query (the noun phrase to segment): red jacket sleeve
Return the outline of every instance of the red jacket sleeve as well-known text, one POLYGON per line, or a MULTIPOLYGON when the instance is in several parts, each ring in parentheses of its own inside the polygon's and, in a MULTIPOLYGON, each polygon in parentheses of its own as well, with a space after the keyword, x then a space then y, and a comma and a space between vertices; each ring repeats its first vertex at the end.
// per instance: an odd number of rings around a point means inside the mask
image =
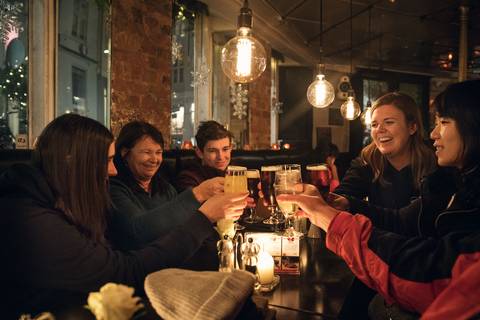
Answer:
POLYGON ((455 319, 459 320, 474 319, 480 319, 480 278, 478 275, 480 271, 480 254, 478 253, 468 256, 464 256, 461 258, 476 262, 465 270, 459 270, 463 268, 457 268, 452 275, 452 283, 439 295, 422 316, 421 320, 455 319))
POLYGON ((397 304, 410 311, 423 313, 441 291, 450 283, 451 279, 436 279, 431 282, 417 282, 399 277, 392 272, 391 267, 376 254, 369 246, 368 242, 374 231, 380 234, 375 236, 378 246, 386 246, 393 256, 399 256, 398 262, 410 261, 412 264, 417 259, 416 255, 423 251, 415 250, 415 245, 426 245, 418 241, 409 243, 411 250, 405 245, 409 238, 393 233, 375 229, 369 219, 360 214, 352 215, 346 212, 340 212, 330 225, 327 234, 327 247, 343 258, 358 278, 372 288, 378 291, 388 302, 397 304), (408 260, 407 255, 414 255, 408 260))

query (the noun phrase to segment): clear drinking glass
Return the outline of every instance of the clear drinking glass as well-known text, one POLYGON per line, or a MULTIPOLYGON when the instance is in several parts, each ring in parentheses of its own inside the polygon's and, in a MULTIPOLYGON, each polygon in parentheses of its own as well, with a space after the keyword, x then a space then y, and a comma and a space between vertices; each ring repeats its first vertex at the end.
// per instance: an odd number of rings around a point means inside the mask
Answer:
POLYGON ((264 223, 269 224, 278 224, 282 222, 278 218, 276 213, 277 203, 275 196, 275 191, 274 187, 275 179, 275 172, 281 170, 282 166, 261 166, 261 189, 268 208, 271 212, 271 217, 263 221, 264 223))
MULTIPOLYGON (((225 178, 224 191, 225 195, 232 194, 241 193, 248 192, 247 174, 246 176, 247 171, 247 167, 233 166, 228 166, 226 172, 225 178)), ((236 226, 237 230, 243 230, 245 227, 241 225, 236 221, 236 226)))
MULTIPOLYGON (((249 197, 253 198, 256 205, 259 199, 259 192, 258 185, 260 181, 260 175, 259 170, 253 169, 248 169, 246 175, 247 173, 247 181, 248 185, 249 197)), ((244 217, 244 222, 249 223, 255 223, 263 220, 261 217, 257 216, 256 211, 256 207, 251 207, 249 208, 250 212, 250 216, 245 218, 244 217)))
MULTIPOLYGON (((276 172, 275 183, 274 187, 276 196, 283 194, 295 194, 294 186, 299 183, 302 183, 301 170, 301 165, 283 165, 282 170, 276 172)), ((296 231, 293 227, 293 218, 297 209, 297 205, 293 203, 279 203, 278 204, 282 212, 285 216, 286 220, 286 226, 285 231, 283 235, 289 237, 300 237, 304 235, 296 231)))

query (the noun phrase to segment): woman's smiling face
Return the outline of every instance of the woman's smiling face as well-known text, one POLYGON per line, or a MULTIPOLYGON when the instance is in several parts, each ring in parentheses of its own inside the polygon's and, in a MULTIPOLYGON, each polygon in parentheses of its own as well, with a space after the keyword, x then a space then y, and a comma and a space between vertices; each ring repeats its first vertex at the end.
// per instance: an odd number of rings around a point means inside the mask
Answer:
POLYGON ((445 166, 456 167, 461 169, 463 164, 463 156, 464 146, 460 135, 457 129, 455 120, 449 118, 436 116, 436 125, 430 136, 435 141, 433 146, 436 148, 436 154, 438 158, 438 164, 441 166, 445 166))
POLYGON ((402 111, 393 105, 382 105, 375 109, 372 115, 372 122, 371 126, 372 130, 372 136, 377 147, 382 154, 391 162, 400 159, 407 159, 410 157, 409 150, 410 136, 416 132, 416 124, 407 122, 402 111))
POLYGON ((122 155, 126 160, 131 171, 138 180, 145 182, 149 182, 159 168, 162 161, 163 150, 161 146, 150 137, 145 137, 138 142, 129 152, 125 147, 122 151, 122 155))

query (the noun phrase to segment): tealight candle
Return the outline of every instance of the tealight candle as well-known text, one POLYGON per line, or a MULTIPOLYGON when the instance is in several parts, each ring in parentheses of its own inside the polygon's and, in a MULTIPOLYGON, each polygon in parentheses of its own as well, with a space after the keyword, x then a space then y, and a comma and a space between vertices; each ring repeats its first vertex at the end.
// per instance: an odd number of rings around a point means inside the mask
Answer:
POLYGON ((274 261, 272 257, 269 253, 265 252, 261 252, 258 257, 258 263, 257 267, 260 283, 262 285, 267 285, 272 283, 274 279, 274 261))

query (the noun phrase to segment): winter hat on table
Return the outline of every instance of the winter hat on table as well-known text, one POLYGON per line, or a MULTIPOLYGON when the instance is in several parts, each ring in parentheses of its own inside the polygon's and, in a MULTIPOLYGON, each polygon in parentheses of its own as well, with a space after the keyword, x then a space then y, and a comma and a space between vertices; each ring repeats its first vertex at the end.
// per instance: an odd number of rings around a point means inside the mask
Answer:
POLYGON ((145 291, 155 311, 165 320, 176 319, 194 319, 198 320, 227 319, 234 319, 241 309, 246 300, 253 292, 255 278, 253 274, 240 270, 234 270, 230 272, 204 271, 193 271, 173 268, 158 271, 147 276, 145 282, 145 291))

